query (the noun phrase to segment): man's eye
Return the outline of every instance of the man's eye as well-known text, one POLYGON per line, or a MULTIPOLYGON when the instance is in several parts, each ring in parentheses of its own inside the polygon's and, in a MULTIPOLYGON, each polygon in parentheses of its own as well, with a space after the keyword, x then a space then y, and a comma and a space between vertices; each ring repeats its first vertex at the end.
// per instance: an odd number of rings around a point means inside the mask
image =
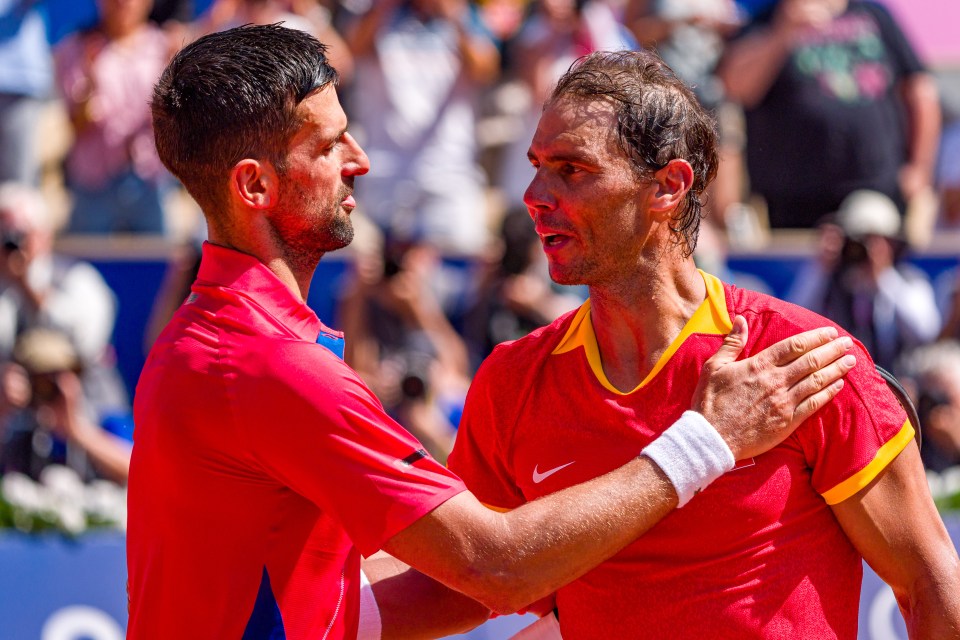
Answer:
POLYGON ((572 175, 581 171, 580 167, 569 163, 565 163, 560 166, 559 170, 561 174, 568 175, 572 175))

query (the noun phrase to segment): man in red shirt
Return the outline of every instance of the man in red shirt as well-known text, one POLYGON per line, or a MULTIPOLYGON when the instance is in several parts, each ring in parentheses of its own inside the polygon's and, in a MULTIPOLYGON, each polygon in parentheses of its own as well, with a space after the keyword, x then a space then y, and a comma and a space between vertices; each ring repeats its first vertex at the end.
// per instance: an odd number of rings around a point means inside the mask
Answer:
MULTIPOLYGON (((304 302, 315 269, 322 255, 350 243, 353 178, 368 172, 367 157, 350 134, 333 86, 336 78, 320 43, 305 33, 274 26, 237 28, 203 37, 176 55, 158 84, 152 105, 158 152, 205 211, 209 237, 191 294, 155 343, 141 376, 135 400, 136 434, 129 485, 128 558, 131 638, 351 638, 357 635, 361 602, 360 557, 382 549, 497 611, 513 611, 556 590, 624 547, 675 507, 680 499, 731 469, 734 461, 766 450, 835 395, 851 365, 834 330, 807 332, 751 360, 733 363, 747 334, 742 320, 709 366, 692 403, 703 415, 679 421, 660 442, 689 443, 673 460, 638 457, 603 477, 503 514, 486 508, 385 413, 372 393, 340 358, 342 336, 324 326, 304 302)), ((467 601, 434 583, 421 583, 424 593, 467 601)), ((444 635, 461 627, 427 620, 431 632, 444 635)), ((384 625, 394 632, 398 617, 385 605, 384 625)), ((468 611, 475 617, 487 612, 476 606, 468 611)))
MULTIPOLYGON (((515 509, 616 468, 636 448, 660 448, 662 428, 681 415, 703 364, 741 315, 751 327, 746 353, 753 353, 788 335, 826 322, 811 312, 763 295, 738 289, 696 269, 693 260, 703 191, 716 172, 716 141, 712 121, 690 92, 655 54, 647 52, 591 53, 562 77, 545 108, 528 154, 536 173, 524 196, 556 282, 589 285, 590 300, 548 327, 494 350, 474 379, 449 465, 482 502, 499 509, 515 509), (576 418, 590 414, 589 425, 576 418)), ((960 578, 957 555, 929 495, 911 424, 859 343, 854 351, 859 364, 847 375, 845 389, 770 452, 740 458, 733 469, 614 556, 556 593, 560 629, 565 640, 636 637, 671 638, 855 638, 863 558, 893 587, 913 638, 960 638, 960 578)))

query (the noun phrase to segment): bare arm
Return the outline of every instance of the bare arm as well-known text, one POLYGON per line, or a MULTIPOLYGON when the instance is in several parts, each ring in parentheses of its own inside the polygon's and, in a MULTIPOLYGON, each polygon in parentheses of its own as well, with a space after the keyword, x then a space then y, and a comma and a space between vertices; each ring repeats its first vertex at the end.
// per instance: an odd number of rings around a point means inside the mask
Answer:
POLYGON ((465 632, 481 624, 489 618, 490 610, 476 601, 437 582, 387 554, 381 552, 363 561, 363 570, 371 583, 380 613, 382 626, 381 640, 405 639, 410 640, 434 638, 465 632))
POLYGON ((398 8, 401 0, 380 0, 373 3, 370 9, 359 18, 347 31, 346 41, 354 57, 361 57, 375 53, 376 36, 382 27, 398 8))
POLYGON ((439 0, 438 5, 440 14, 451 22, 456 29, 458 40, 458 46, 464 70, 467 76, 478 83, 486 84, 494 81, 499 73, 500 58, 499 53, 493 43, 486 38, 470 32, 466 26, 469 14, 468 4, 463 0, 439 0))
POLYGON ((848 500, 833 506, 834 513, 849 539, 879 576, 892 587, 905 620, 910 638, 960 638, 960 560, 931 499, 917 447, 912 441, 907 447, 873 483, 848 500))
POLYGON ((904 195, 908 200, 932 184, 941 127, 941 115, 937 87, 933 77, 925 72, 909 76, 901 82, 900 90, 908 118, 907 145, 908 156, 907 161, 901 172, 900 185, 904 195))
POLYGON ((798 36, 804 32, 827 24, 835 18, 831 3, 820 0, 782 0, 770 25, 729 44, 716 72, 723 82, 728 96, 748 108, 755 106, 764 98, 778 76, 794 46, 798 36))
POLYGON ((785 32, 772 26, 748 35, 728 45, 716 73, 723 83, 727 96, 747 108, 754 107, 762 101, 783 67, 791 48, 791 37, 785 32))
POLYGON ((624 23, 632 32, 640 44, 646 47, 656 46, 658 42, 668 37, 673 32, 674 22, 656 15, 652 10, 652 0, 630 0, 624 11, 624 23))
MULTIPOLYGON (((647 457, 640 457, 603 476, 537 500, 504 514, 485 509, 470 492, 456 496, 390 539, 383 549, 443 583, 474 598, 497 612, 512 612, 547 595, 613 555, 666 516, 678 503, 677 493, 661 469, 647 457)), ((849 347, 849 339, 823 344, 836 333, 832 329, 809 332, 786 340, 749 359, 734 363, 746 339, 746 322, 739 317, 720 351, 706 363, 693 404, 718 430, 737 459, 753 456, 778 444, 796 426, 834 396, 842 385, 839 379, 853 365, 848 358, 839 358, 849 347)))

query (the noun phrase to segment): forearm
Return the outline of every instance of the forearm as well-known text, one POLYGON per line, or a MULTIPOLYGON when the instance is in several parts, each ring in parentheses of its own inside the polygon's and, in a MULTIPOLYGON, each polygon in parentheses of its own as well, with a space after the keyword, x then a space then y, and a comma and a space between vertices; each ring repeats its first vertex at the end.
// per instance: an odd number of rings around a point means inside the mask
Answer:
POLYGON ((416 564, 418 568, 443 583, 474 598, 499 613, 511 613, 555 591, 613 555, 651 527, 678 505, 677 494, 663 472, 649 459, 637 458, 615 471, 559 493, 552 494, 503 514, 483 508, 470 493, 460 494, 390 540, 385 549, 393 555, 416 564))
POLYGON ((748 108, 752 108, 761 102, 778 76, 791 50, 791 38, 785 30, 770 27, 754 34, 746 36, 739 41, 729 44, 717 70, 717 74, 723 82, 728 97, 748 108))
POLYGON ((499 71, 499 54, 493 44, 485 39, 470 33, 462 22, 455 22, 459 40, 459 49, 464 70, 469 78, 480 84, 488 84, 495 80, 499 71))
POLYGON ((126 485, 129 476, 130 454, 130 447, 123 441, 93 424, 81 428, 77 428, 71 436, 72 440, 84 450, 95 469, 103 476, 121 485, 126 485))
POLYGON ((847 500, 832 506, 834 514, 850 541, 876 573, 892 588, 906 622, 910 639, 943 638, 960 638, 960 559, 930 496, 918 449, 912 441, 869 486, 847 500))
POLYGON ((909 638, 913 639, 944 638, 960 638, 960 568, 955 557, 944 557, 942 563, 938 565, 942 570, 942 574, 934 579, 928 576, 908 594, 897 594, 898 603, 906 624, 909 638))
POLYGON ((653 15, 644 15, 636 18, 627 23, 629 28, 640 44, 645 47, 653 47, 663 40, 669 37, 673 31, 676 23, 653 15))
POLYGON ((909 77, 902 82, 902 94, 908 118, 908 163, 918 168, 928 180, 932 180, 936 159, 941 126, 941 115, 938 94, 935 81, 930 74, 920 73, 909 77))
POLYGON ((363 570, 370 580, 379 611, 382 627, 381 640, 435 638, 465 632, 481 624, 489 618, 490 611, 487 607, 415 570, 404 563, 386 554, 380 553, 363 561, 363 570))
POLYGON ((462 338, 450 323, 439 304, 425 297, 415 309, 413 319, 416 325, 428 337, 435 347, 439 360, 445 364, 448 369, 467 376, 468 368, 468 350, 462 338))
POLYGON ((503 515, 504 548, 484 562, 500 563, 500 571, 510 584, 518 583, 527 591, 507 609, 512 611, 545 597, 614 555, 646 532, 678 506, 678 497, 674 487, 661 469, 647 457, 639 457, 626 465, 606 475, 576 487, 560 499, 551 500, 556 494, 523 506, 503 515), (507 553, 507 549, 515 549, 513 557, 507 553))
POLYGON ((370 9, 359 18, 349 31, 346 41, 350 51, 356 57, 374 54, 377 35, 381 28, 392 13, 396 10, 397 2, 393 0, 387 0, 373 3, 370 9))

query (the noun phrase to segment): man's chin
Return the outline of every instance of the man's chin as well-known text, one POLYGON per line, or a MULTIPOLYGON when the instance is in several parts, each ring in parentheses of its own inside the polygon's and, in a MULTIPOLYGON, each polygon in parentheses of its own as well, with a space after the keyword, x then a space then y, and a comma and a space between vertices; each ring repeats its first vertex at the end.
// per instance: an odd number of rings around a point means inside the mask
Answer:
POLYGON ((552 281, 558 285, 569 286, 584 284, 581 277, 576 273, 570 270, 554 265, 550 265, 549 270, 549 274, 552 281))
POLYGON ((332 252, 343 248, 349 245, 354 240, 354 228, 348 221, 346 225, 339 226, 331 231, 326 240, 321 248, 325 252, 332 252))

